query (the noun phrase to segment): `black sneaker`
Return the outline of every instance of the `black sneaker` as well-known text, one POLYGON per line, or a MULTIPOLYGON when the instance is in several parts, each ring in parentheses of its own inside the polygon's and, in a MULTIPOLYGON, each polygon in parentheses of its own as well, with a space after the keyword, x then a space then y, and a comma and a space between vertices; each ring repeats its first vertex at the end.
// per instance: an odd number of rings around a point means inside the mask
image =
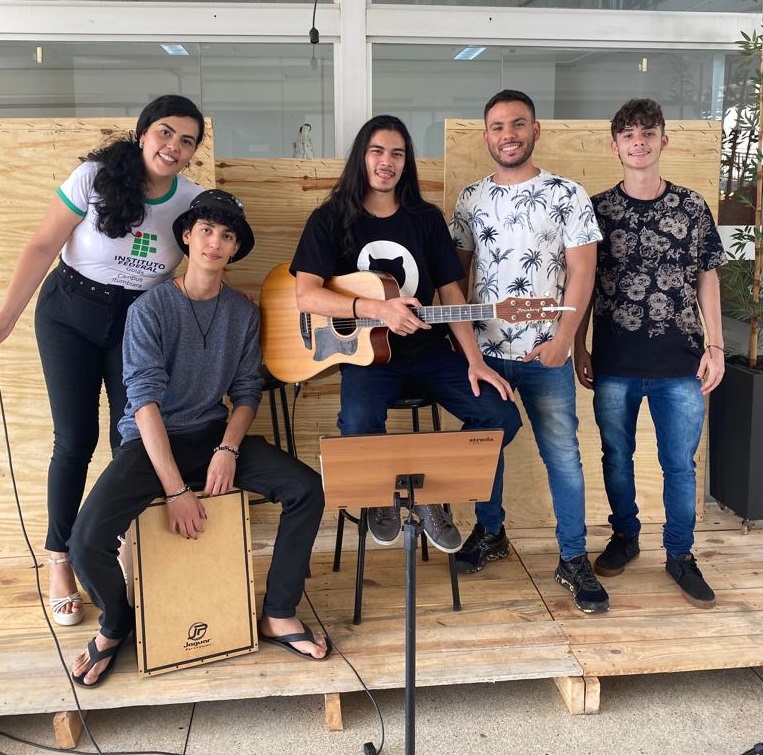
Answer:
POLYGON ((576 606, 585 613, 595 613, 607 611, 609 607, 608 594, 598 581, 586 553, 569 561, 560 560, 555 572, 555 578, 557 582, 571 591, 576 606))
POLYGON ((509 554, 509 544, 503 525, 497 534, 489 534, 483 525, 476 523, 472 532, 459 551, 455 556, 456 569, 461 573, 475 573, 481 571, 487 562, 506 558, 509 554))
POLYGON ((711 608, 715 606, 715 594, 704 579, 700 570, 697 565, 695 557, 689 552, 676 559, 667 554, 666 571, 676 582, 683 592, 684 596, 690 603, 699 608, 711 608))
POLYGON ((637 557, 640 552, 638 536, 628 537, 620 533, 614 533, 607 544, 606 548, 596 559, 594 563, 594 570, 597 575, 608 577, 617 576, 623 572, 626 564, 637 557))

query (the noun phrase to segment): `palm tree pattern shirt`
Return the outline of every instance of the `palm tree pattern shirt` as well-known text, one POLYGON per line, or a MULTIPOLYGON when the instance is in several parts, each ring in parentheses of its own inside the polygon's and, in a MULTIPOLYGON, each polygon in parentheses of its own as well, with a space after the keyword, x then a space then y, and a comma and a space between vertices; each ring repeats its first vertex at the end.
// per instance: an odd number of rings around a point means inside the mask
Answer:
POLYGON ((594 374, 650 378, 687 376, 696 373, 703 350, 703 332, 697 297, 699 272, 715 269, 726 261, 722 243, 709 208, 702 197, 695 191, 667 182, 664 193, 651 201, 631 198, 618 185, 593 197, 594 208, 604 237, 598 248, 596 281, 594 291, 592 355, 594 374))
MULTIPOLYGON (((601 239, 591 202, 584 189, 577 183, 541 170, 538 176, 513 186, 496 184, 491 175, 466 187, 459 195, 450 227, 457 249, 472 253, 472 276, 471 301, 475 303, 499 302, 512 296, 551 297, 563 304, 566 278, 566 253, 574 253, 576 248, 601 239)), ((493 319, 474 323, 477 340, 484 354, 492 357, 519 360, 538 345, 552 338, 557 326, 555 322, 527 322, 511 325, 502 320, 493 319)))

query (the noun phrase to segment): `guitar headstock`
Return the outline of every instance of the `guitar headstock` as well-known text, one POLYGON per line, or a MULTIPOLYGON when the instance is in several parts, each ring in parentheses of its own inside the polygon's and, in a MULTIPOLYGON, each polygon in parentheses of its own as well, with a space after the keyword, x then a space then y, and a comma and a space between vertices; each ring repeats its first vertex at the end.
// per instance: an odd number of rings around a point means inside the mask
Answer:
POLYGON ((512 324, 529 321, 552 321, 558 317, 560 311, 574 309, 570 307, 560 307, 556 299, 549 297, 510 297, 495 305, 497 317, 512 324))

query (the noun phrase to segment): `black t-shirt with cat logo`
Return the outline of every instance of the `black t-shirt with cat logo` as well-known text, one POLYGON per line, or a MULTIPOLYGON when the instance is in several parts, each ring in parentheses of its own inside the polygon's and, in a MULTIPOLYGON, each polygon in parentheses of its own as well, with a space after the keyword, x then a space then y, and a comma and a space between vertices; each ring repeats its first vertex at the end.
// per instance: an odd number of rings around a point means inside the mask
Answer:
MULTIPOLYGON (((416 297, 424 307, 431 305, 437 288, 461 279, 464 273, 442 214, 434 205, 415 212, 401 207, 390 217, 378 218, 365 213, 358 218, 352 229, 354 248, 349 254, 345 251, 341 235, 332 229, 330 206, 324 205, 315 210, 308 219, 295 253, 290 270, 311 273, 325 279, 358 271, 375 271, 390 273, 397 282, 402 296, 416 297)), ((450 348, 447 325, 436 325, 430 330, 420 330, 406 337, 389 334, 393 359, 408 360, 432 356, 450 348)))

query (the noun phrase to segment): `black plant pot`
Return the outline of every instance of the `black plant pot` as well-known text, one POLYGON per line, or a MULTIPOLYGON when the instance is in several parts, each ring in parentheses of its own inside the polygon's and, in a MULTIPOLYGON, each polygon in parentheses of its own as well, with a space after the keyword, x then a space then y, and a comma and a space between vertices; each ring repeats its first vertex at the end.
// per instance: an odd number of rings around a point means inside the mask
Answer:
POLYGON ((710 394, 709 409, 709 449, 708 458, 710 477, 710 495, 720 503, 747 520, 763 520, 763 371, 750 369, 747 365, 728 359, 723 382, 710 394))

